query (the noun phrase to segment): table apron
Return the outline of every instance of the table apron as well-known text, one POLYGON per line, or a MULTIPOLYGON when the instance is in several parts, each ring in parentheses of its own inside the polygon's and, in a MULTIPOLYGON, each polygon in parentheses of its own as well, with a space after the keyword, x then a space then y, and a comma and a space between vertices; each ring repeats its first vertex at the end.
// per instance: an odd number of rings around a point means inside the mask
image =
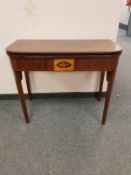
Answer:
POLYGON ((10 56, 12 64, 15 71, 69 71, 67 72, 72 71, 111 71, 115 69, 117 63, 118 57, 117 55, 105 55, 83 56, 79 57, 75 56, 56 56, 50 57, 52 56, 46 56, 46 58, 43 56, 24 56, 19 55, 15 56, 10 56), (57 66, 56 64, 57 62, 57 66))

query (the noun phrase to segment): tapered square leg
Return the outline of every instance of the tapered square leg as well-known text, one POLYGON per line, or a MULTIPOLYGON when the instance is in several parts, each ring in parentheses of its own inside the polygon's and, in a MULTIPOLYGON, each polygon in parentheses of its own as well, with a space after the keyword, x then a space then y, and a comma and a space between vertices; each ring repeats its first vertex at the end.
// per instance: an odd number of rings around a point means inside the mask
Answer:
POLYGON ((24 72, 25 76, 26 83, 28 94, 30 100, 32 100, 32 96, 31 89, 30 81, 29 72, 24 72))
POLYGON ((103 85, 105 73, 104 70, 102 73, 101 71, 100 78, 99 91, 96 98, 98 99, 96 100, 99 100, 100 102, 102 94, 103 85))
POLYGON ((116 71, 110 71, 112 72, 107 72, 107 79, 108 83, 107 88, 107 94, 106 95, 104 107, 102 119, 101 123, 104 125, 106 122, 107 114, 109 106, 111 95, 113 87, 114 82, 115 74, 116 71))
POLYGON ((28 116, 27 109, 24 96, 23 91, 22 82, 21 84, 22 76, 22 72, 18 71, 14 71, 15 78, 17 87, 20 100, 21 105, 23 110, 25 122, 28 123, 30 122, 28 121, 30 121, 28 116))

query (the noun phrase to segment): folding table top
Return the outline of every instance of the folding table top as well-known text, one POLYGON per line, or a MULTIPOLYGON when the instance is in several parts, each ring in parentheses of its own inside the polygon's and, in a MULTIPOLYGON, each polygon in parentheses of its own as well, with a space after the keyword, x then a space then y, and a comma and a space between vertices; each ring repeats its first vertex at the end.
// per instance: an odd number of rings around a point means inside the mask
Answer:
POLYGON ((109 54, 120 53, 122 49, 121 48, 121 47, 117 45, 117 44, 110 40, 16 40, 15 42, 10 45, 6 48, 6 52, 11 54, 109 54))

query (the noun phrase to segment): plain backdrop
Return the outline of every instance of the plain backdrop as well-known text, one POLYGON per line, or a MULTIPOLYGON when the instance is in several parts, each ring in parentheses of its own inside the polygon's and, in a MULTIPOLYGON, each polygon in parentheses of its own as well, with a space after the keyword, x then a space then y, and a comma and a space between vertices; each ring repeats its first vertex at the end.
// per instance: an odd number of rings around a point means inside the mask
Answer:
MULTIPOLYGON (((100 1, 92 0, 15 0, 11 1, 7 0, 1 1, 0 10, 0 94, 17 93, 14 79, 10 64, 9 59, 5 52, 5 47, 17 39, 111 39, 115 41, 117 36, 120 13, 121 6, 122 2, 121 0, 98 0, 100 1)), ((31 75, 32 92, 92 92, 98 89, 99 72, 86 72, 64 73, 35 72, 34 71, 31 75)), ((25 91, 26 91, 25 82, 23 82, 25 91)))

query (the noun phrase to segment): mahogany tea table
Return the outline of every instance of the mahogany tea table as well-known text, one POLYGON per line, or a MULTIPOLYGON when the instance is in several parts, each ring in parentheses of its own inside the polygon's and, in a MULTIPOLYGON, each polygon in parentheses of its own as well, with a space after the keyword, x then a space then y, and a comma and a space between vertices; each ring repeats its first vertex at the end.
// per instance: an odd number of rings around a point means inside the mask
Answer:
POLYGON ((31 89, 30 85, 29 72, 32 71, 56 71, 60 72, 65 71, 63 72, 86 71, 101 71, 98 97, 96 98, 100 99, 102 92, 103 83, 104 79, 105 73, 107 74, 107 79, 108 83, 103 113, 101 123, 105 124, 113 86, 115 76, 117 68, 119 57, 122 51, 121 47, 117 45, 117 44, 110 40, 18 40, 6 48, 6 52, 9 56, 16 83, 21 104, 23 110, 24 116, 26 123, 29 123, 30 120, 27 111, 27 109, 23 92, 22 82, 22 72, 24 72, 29 98, 32 99, 31 89))

